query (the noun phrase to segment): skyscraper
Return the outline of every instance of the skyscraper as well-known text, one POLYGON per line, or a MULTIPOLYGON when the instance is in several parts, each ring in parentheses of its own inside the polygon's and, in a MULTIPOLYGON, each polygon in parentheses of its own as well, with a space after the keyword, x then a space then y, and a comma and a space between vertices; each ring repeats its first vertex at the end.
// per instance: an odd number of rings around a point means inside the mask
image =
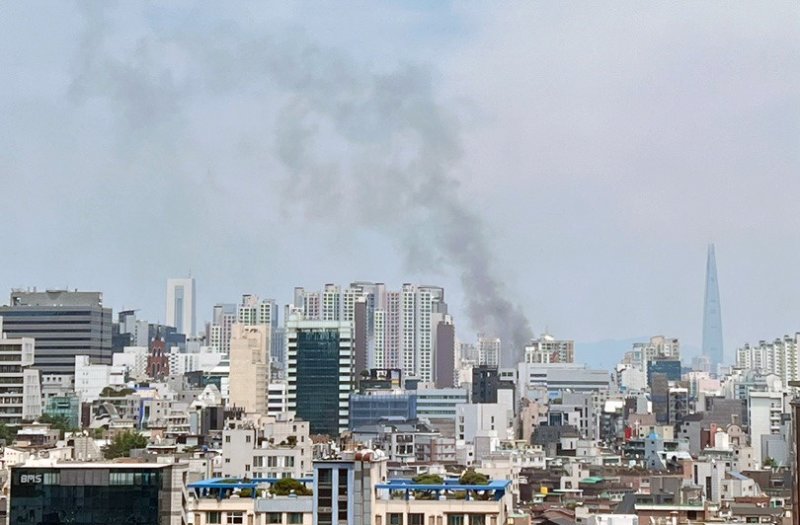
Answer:
POLYGON ((243 408, 249 413, 267 414, 267 399, 270 358, 269 354, 270 344, 270 326, 266 324, 250 325, 237 323, 232 326, 230 356, 229 395, 230 403, 234 406, 243 408))
POLYGON ((166 299, 166 325, 176 328, 178 332, 190 337, 196 335, 196 328, 195 281, 193 277, 187 278, 178 278, 168 279, 166 299))
POLYGON ((288 408, 310 424, 311 433, 335 436, 348 429, 349 409, 349 397, 355 386, 353 354, 353 322, 346 321, 305 320, 301 314, 293 314, 286 322, 287 335, 288 379, 288 408))
POLYGON ((704 305, 703 326, 702 355, 708 357, 712 371, 716 371, 718 366, 724 362, 721 311, 714 245, 710 244, 708 248, 705 293, 704 305))

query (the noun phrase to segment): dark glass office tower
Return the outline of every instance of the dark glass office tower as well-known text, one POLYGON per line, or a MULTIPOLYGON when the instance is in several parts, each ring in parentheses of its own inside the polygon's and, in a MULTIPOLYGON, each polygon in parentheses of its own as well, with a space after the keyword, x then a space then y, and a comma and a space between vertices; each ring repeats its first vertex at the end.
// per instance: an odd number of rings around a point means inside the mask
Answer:
POLYGON ((305 320, 291 319, 287 323, 288 359, 288 399, 289 409, 296 412, 297 416, 309 422, 311 433, 335 436, 347 429, 349 416, 349 396, 354 388, 353 344, 352 340, 353 326, 352 322, 305 320))
POLYGON ((724 363, 724 356, 720 299, 714 245, 710 244, 708 248, 705 295, 704 305, 703 326, 702 355, 708 357, 712 372, 718 372, 718 366, 724 363))

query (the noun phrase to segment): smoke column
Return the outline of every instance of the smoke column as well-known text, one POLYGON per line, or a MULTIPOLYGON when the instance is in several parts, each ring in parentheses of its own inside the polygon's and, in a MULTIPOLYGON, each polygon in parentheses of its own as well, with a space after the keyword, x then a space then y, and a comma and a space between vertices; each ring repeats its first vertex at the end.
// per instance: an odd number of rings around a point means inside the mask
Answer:
MULTIPOLYGON (((155 140, 179 151, 183 142, 177 137, 194 124, 186 106, 194 100, 221 102, 245 95, 254 101, 253 114, 266 114, 274 117, 272 137, 253 137, 255 142, 279 159, 287 174, 278 186, 285 203, 300 208, 310 220, 374 229, 397 243, 409 271, 441 272, 448 268, 459 273, 469 319, 476 329, 503 340, 504 365, 514 364, 532 334, 529 323, 517 305, 511 302, 492 266, 492 252, 481 217, 467 205, 459 193, 460 123, 435 97, 431 72, 422 67, 403 65, 390 72, 377 72, 336 51, 320 48, 301 36, 253 37, 229 23, 220 23, 211 30, 179 32, 153 26, 129 52, 106 44, 111 36, 100 4, 86 7, 83 46, 76 60, 71 92, 78 104, 101 98, 119 110, 120 130, 126 142, 139 143, 152 154, 155 140), (252 99, 253 90, 264 90, 265 96, 252 99)), ((261 182, 275 184, 266 169, 261 182)), ((184 150, 172 155, 192 155, 184 150)))

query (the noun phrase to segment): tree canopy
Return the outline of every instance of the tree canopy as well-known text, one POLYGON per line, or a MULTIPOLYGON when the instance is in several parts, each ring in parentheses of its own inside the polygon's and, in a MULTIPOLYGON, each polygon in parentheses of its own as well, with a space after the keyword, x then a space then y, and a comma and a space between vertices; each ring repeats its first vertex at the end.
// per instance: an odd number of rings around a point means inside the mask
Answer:
POLYGON ((415 476, 412 480, 414 482, 412 483, 426 485, 424 484, 431 485, 442 484, 444 481, 443 477, 437 474, 426 473, 415 476))
POLYGON ((136 449, 145 448, 148 443, 148 439, 138 432, 126 431, 115 436, 107 447, 103 448, 106 459, 112 459, 122 457, 127 457, 132 449, 136 449))
POLYGON ((285 496, 290 494, 293 490, 298 495, 312 495, 312 490, 307 488, 303 483, 293 478, 282 478, 270 486, 270 491, 272 494, 285 496))
POLYGON ((4 423, 0 423, 0 440, 4 440, 7 445, 13 442, 16 436, 16 429, 8 426, 4 423))
POLYGON ((487 485, 490 481, 488 476, 482 473, 477 472, 472 467, 463 473, 460 478, 459 482, 464 485, 487 485))
POLYGON ((105 386, 100 394, 100 397, 124 397, 135 393, 135 390, 130 388, 123 388, 118 390, 110 386, 105 386))
POLYGON ((41 423, 49 424, 51 428, 58 429, 60 433, 60 437, 64 438, 64 433, 66 432, 78 430, 71 425, 68 418, 63 415, 56 415, 44 414, 37 419, 41 423))

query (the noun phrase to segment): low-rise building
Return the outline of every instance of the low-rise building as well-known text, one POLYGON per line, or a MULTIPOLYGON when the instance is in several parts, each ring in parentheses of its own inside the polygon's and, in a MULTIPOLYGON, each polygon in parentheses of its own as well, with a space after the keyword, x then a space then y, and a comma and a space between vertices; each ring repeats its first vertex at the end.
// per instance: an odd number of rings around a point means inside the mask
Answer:
POLYGON ((44 466, 24 466, 11 468, 10 487, 9 522, 14 524, 33 523, 157 523, 163 525, 180 525, 184 522, 183 501, 185 463, 61 463, 44 466))
MULTIPOLYGON (((303 495, 293 494, 280 496, 271 493, 270 489, 280 478, 217 478, 188 484, 189 496, 187 503, 187 512, 194 525, 243 524, 252 525, 313 525, 313 499, 311 495, 303 495)), ((312 480, 307 478, 300 481, 310 486, 312 480)))

